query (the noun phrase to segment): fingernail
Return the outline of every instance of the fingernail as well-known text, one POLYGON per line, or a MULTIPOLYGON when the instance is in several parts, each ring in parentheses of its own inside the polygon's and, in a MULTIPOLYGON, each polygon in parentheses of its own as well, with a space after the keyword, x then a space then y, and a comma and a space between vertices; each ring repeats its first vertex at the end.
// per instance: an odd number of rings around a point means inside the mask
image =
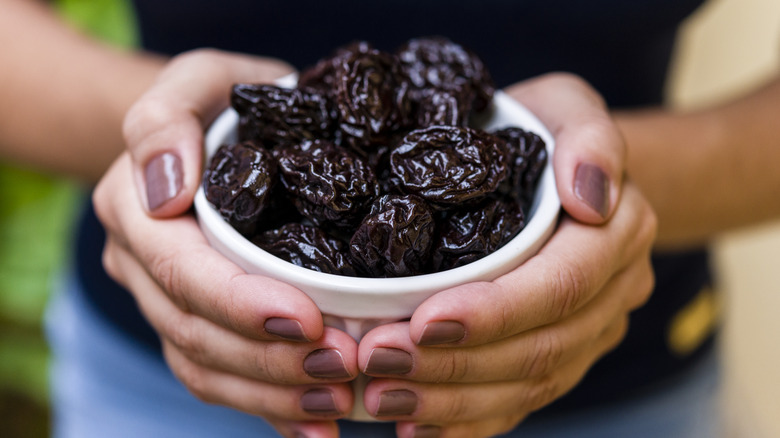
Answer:
POLYGON ((597 166, 586 163, 581 163, 577 168, 575 173, 574 190, 575 195, 598 213, 605 219, 609 211, 609 189, 609 181, 605 173, 597 166))
POLYGON ((465 336, 465 328, 461 323, 454 321, 437 321, 426 324, 423 329, 422 333, 417 343, 419 345, 433 345, 451 343, 459 341, 465 336))
POLYGON ((145 177, 147 200, 149 210, 152 211, 158 208, 178 194, 182 187, 183 181, 183 175, 181 159, 174 153, 166 152, 155 157, 147 163, 145 170, 145 177))
POLYGON ((330 349, 320 349, 312 352, 306 357, 303 363, 303 368, 307 375, 317 378, 346 378, 350 376, 342 356, 338 350, 330 349))
POLYGON ((414 392, 407 390, 389 390, 381 393, 376 416, 391 416, 410 415, 416 410, 417 404, 417 397, 414 392))
POLYGON ((316 415, 328 416, 340 414, 336 406, 334 397, 331 391, 323 389, 314 389, 306 392, 301 396, 300 405, 305 412, 316 415))
POLYGON ((420 425, 415 428, 413 438, 438 438, 441 433, 441 428, 437 426, 431 425, 420 425))
POLYGON ((399 349, 378 347, 373 349, 370 354, 364 372, 365 374, 374 375, 400 375, 409 373, 412 369, 413 362, 411 355, 405 351, 399 349))
POLYGON ((270 334, 275 335, 288 340, 299 342, 309 342, 309 340, 304 333, 301 324, 297 321, 285 318, 274 317, 275 318, 268 318, 264 324, 264 330, 270 334))

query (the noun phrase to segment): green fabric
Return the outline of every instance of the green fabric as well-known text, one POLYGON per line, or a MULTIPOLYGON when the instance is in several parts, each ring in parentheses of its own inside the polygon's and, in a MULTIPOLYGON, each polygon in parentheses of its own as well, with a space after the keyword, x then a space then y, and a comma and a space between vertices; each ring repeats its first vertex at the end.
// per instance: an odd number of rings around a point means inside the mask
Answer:
MULTIPOLYGON (((76 207, 85 195, 84 190, 73 182, 0 163, 0 395, 6 391, 23 395, 43 404, 47 399, 46 369, 49 357, 41 326, 44 309, 58 274, 68 262, 66 258, 76 207)), ((120 47, 132 47, 137 41, 131 9, 125 0, 57 0, 56 7, 65 19, 86 32, 120 47)))

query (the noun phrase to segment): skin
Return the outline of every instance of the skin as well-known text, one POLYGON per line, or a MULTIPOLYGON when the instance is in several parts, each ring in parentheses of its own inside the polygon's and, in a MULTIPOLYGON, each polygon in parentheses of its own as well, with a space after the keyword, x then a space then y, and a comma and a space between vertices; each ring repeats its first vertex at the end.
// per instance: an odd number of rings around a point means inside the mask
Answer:
POLYGON ((0 18, 0 35, 8 62, 0 63, 0 153, 8 161, 92 181, 104 175, 94 194, 95 206, 109 236, 103 260, 109 274, 129 289, 163 342, 165 357, 173 372, 197 398, 267 418, 284 436, 337 437, 336 419, 349 411, 354 401, 347 382, 367 367, 376 348, 395 348, 412 356, 412 369, 400 375, 379 375, 365 390, 367 412, 377 412, 383 391, 405 389, 418 399, 413 413, 382 418, 396 421, 399 437, 412 437, 416 427, 435 426, 442 437, 489 436, 510 428, 575 385, 593 363, 622 340, 630 311, 645 302, 654 283, 648 257, 655 241, 663 249, 700 245, 722 230, 780 217, 780 204, 773 202, 780 190, 780 174, 770 167, 779 160, 778 125, 774 119, 780 98, 780 85, 776 82, 737 101, 687 114, 674 114, 658 108, 610 115, 598 94, 578 78, 564 74, 547 75, 520 83, 506 91, 537 114, 554 133, 558 145, 554 159, 559 191, 566 213, 555 235, 539 254, 512 272, 492 282, 471 284, 441 292, 421 305, 410 321, 378 327, 357 344, 343 332, 323 326, 317 307, 300 291, 275 280, 246 274, 209 247, 189 210, 200 174, 202 130, 226 104, 224 91, 235 81, 270 81, 290 71, 282 61, 207 50, 187 53, 168 62, 142 53, 116 52, 68 29, 43 5, 33 1, 5 0, 0 18), (144 168, 162 152, 180 157, 183 171, 182 186, 171 199, 148 212, 144 168), (608 212, 604 217, 573 191, 576 168, 583 163, 597 166, 608 178, 608 212), (312 377, 303 370, 307 356, 319 350, 339 351, 346 376, 332 378, 312 377), (428 323, 454 320, 465 328, 463 340, 443 345, 416 345, 428 323), (303 411, 300 400, 312 388, 331 392, 335 411, 324 415, 303 411), (263 329, 270 317, 298 322, 303 338, 293 343, 263 329), (58 105, 39 105, 55 95, 58 105), (37 65, 37 69, 18 69, 18 65, 37 65))

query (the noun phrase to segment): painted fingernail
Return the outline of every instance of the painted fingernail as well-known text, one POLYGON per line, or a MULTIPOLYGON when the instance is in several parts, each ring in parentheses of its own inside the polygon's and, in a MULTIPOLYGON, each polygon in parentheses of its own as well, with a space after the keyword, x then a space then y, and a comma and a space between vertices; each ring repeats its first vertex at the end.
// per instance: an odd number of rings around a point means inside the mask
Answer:
POLYGON ((314 415, 329 416, 340 414, 336 406, 335 400, 332 392, 324 389, 313 389, 304 393, 301 398, 300 403, 301 408, 306 412, 314 415))
POLYGON ((438 438, 441 433, 441 428, 437 426, 431 425, 420 425, 415 427, 413 438, 438 438))
POLYGON ((461 323, 454 321, 437 321, 435 322, 431 322, 425 325, 417 344, 424 346, 451 343, 459 341, 465 336, 465 328, 461 323))
POLYGON ((377 410, 376 416, 393 416, 410 415, 416 410, 418 399, 414 392, 407 390, 390 390, 381 393, 377 410))
POLYGON ((264 324, 264 328, 267 333, 289 340, 299 342, 309 342, 310 340, 305 336, 301 324, 297 321, 291 319, 276 317, 267 319, 264 324))
POLYGON ((412 357, 409 353, 400 349, 391 348, 377 347, 372 350, 370 354, 365 368, 364 373, 370 375, 400 375, 409 373, 412 369, 413 362, 412 357))
POLYGON ((169 152, 165 152, 155 157, 147 163, 145 170, 145 177, 147 200, 149 211, 155 210, 177 195, 182 188, 183 180, 183 173, 181 160, 176 154, 169 152))
POLYGON ((575 196, 587 204, 605 219, 609 211, 609 204, 610 200, 609 193, 609 181, 602 169, 597 166, 586 163, 581 163, 575 172, 574 191, 575 196))
POLYGON ((346 378, 350 376, 342 356, 338 350, 330 349, 319 349, 308 354, 303 363, 303 368, 307 375, 317 378, 346 378))

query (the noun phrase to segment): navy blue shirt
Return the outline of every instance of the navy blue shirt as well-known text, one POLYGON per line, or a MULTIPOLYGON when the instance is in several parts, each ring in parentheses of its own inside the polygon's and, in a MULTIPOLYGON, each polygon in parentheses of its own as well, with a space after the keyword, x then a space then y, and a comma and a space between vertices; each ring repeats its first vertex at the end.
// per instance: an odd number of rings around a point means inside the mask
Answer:
MULTIPOLYGON (((463 1, 449 0, 349 1, 295 0, 134 0, 144 48, 171 56, 200 46, 259 54, 280 58, 300 68, 311 65, 339 45, 360 39, 372 42, 376 46, 390 51, 412 36, 443 35, 475 51, 483 60, 500 87, 550 71, 568 71, 581 75, 593 85, 613 108, 661 104, 670 56, 680 22, 701 4, 703 0, 493 0, 463 1)), ((711 340, 686 356, 672 353, 667 345, 666 333, 672 317, 710 283, 707 253, 703 250, 654 257, 656 288, 648 304, 634 313, 625 342, 595 365, 574 391, 541 412, 553 412, 617 400, 683 370, 710 347, 711 340)), ((104 234, 90 207, 80 225, 77 256, 79 276, 97 310, 124 332, 159 355, 159 340, 138 311, 132 297, 107 277, 100 264, 104 234)))

